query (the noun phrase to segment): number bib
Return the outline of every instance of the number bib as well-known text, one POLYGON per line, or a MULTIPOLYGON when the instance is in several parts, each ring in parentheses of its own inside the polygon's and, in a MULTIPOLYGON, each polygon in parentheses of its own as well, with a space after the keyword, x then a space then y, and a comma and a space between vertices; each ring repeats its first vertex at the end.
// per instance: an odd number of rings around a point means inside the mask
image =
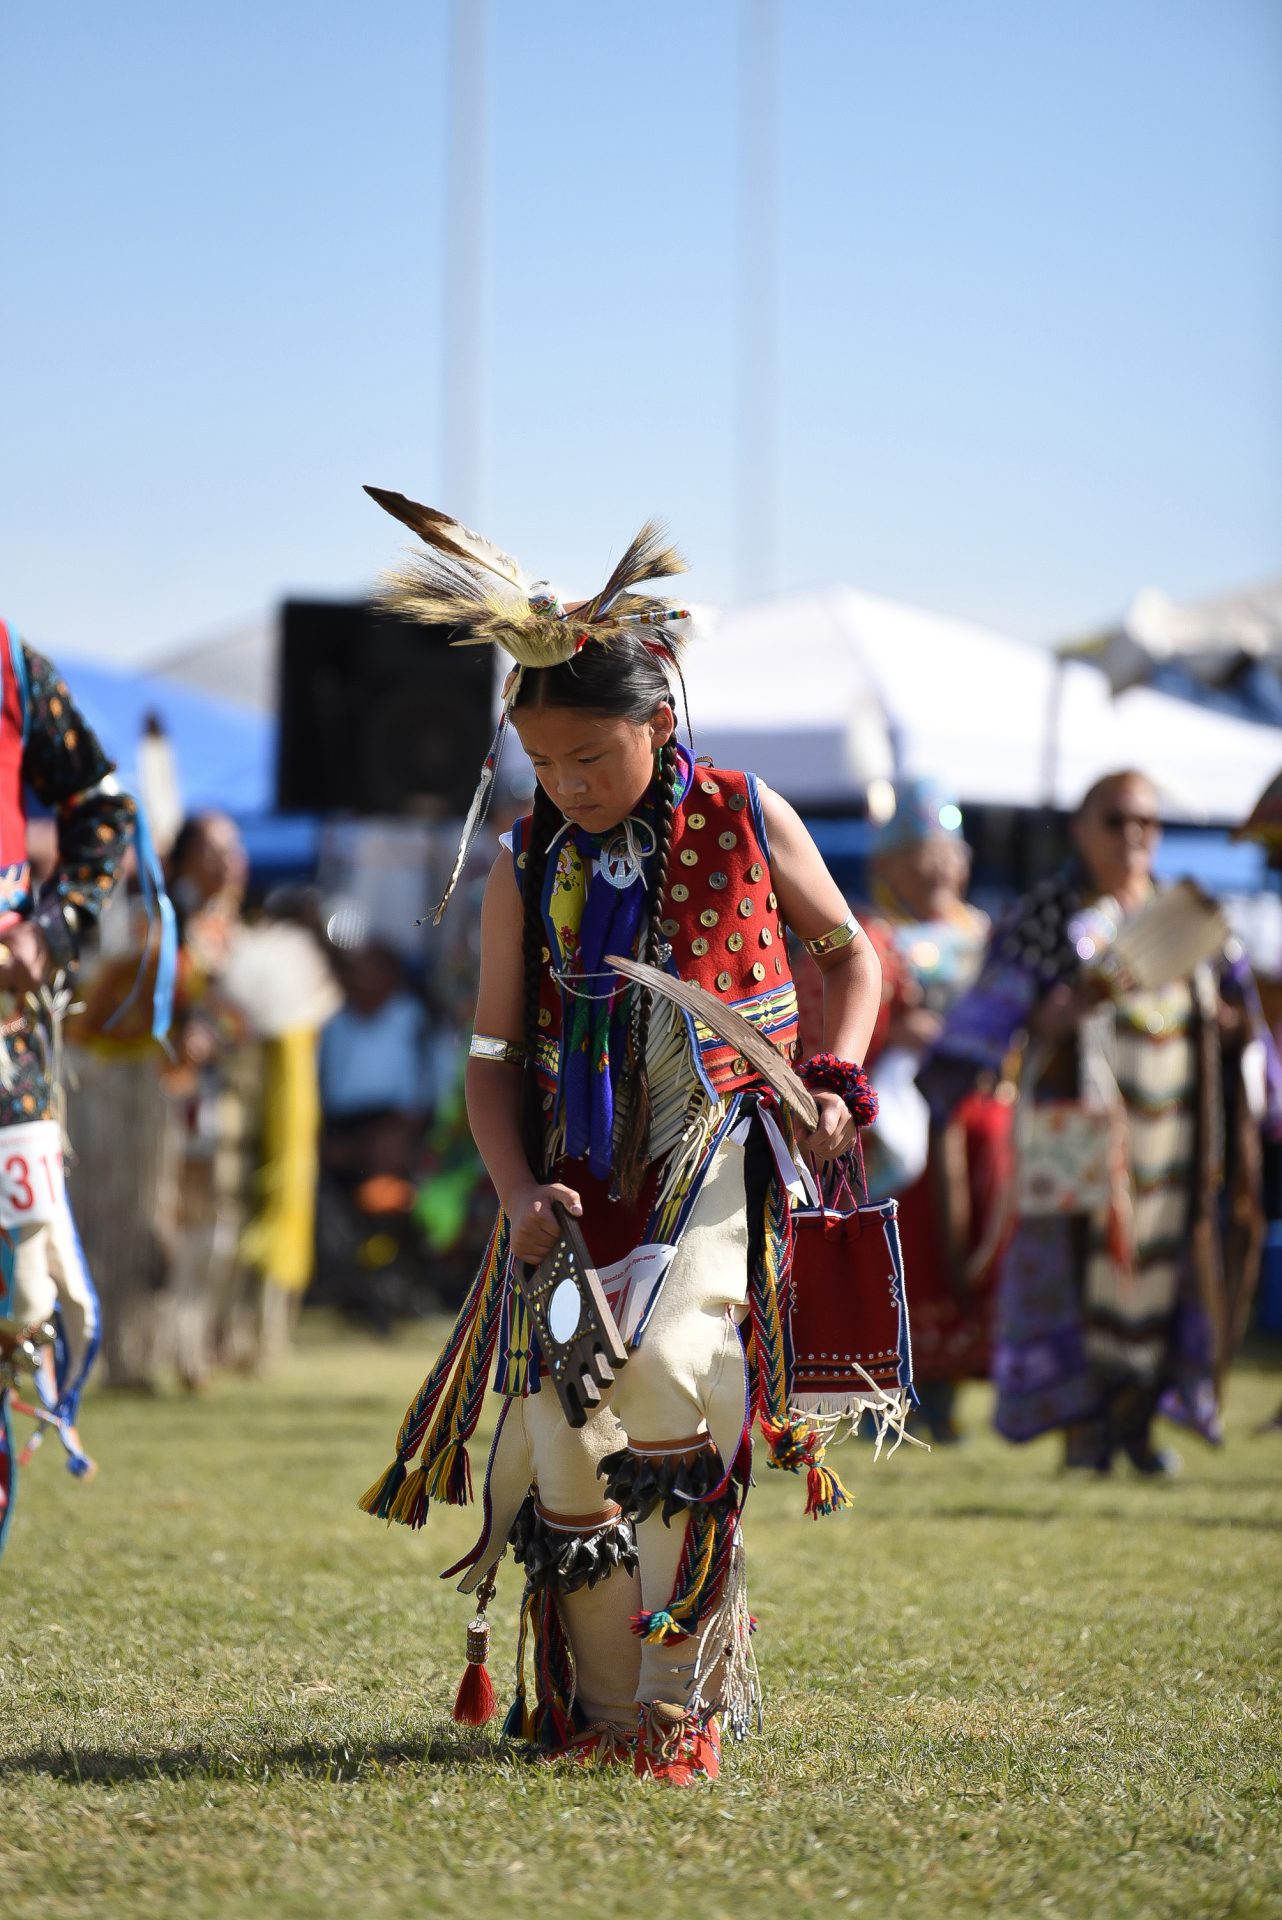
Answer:
POLYGON ((44 1224, 55 1218, 64 1203, 63 1157, 60 1128, 55 1120, 41 1120, 0 1128, 0 1228, 9 1230, 28 1224, 44 1224))

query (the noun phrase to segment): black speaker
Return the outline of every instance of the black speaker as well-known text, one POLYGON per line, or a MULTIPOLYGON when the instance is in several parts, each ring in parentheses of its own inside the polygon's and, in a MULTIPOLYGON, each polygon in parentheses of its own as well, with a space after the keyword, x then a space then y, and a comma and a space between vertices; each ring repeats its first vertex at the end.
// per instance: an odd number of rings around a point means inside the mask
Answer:
POLYGON ((461 816, 468 808, 492 734, 494 721, 494 661, 491 647, 451 647, 451 629, 430 627, 396 617, 368 603, 289 600, 282 607, 278 672, 279 718, 276 796, 280 811, 385 815, 431 812, 461 816))

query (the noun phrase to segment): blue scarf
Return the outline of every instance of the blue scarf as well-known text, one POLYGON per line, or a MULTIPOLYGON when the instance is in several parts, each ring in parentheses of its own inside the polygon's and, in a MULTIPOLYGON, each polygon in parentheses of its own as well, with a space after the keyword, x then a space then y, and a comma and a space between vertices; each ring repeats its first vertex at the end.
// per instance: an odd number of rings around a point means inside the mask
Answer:
MULTIPOLYGON (((561 1097, 566 1133, 566 1152, 569 1158, 587 1157, 590 1171, 597 1179, 608 1179, 613 1167, 617 1077, 627 1066, 627 1038, 632 988, 605 966, 606 953, 638 956, 643 940, 657 848, 642 861, 640 876, 624 889, 613 886, 600 869, 601 850, 619 829, 595 835, 575 823, 563 837, 573 844, 588 879, 576 950, 564 967, 561 1067, 561 1097)), ((654 780, 632 817, 657 838, 658 783, 654 780)), ((693 778, 693 762, 686 749, 676 747, 678 804, 684 799, 693 778)), ((545 899, 545 917, 556 875, 556 859, 552 859, 545 899)))

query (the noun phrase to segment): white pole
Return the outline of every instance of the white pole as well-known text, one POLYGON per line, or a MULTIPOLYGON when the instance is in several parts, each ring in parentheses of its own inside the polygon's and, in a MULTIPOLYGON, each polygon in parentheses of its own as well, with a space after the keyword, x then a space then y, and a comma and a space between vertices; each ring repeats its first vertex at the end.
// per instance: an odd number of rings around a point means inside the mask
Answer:
POLYGON ((483 519, 483 463, 487 302, 488 176, 487 78, 488 0, 452 0, 449 31, 442 391, 442 498, 449 511, 474 525, 483 519))
POLYGON ((777 84, 779 34, 777 0, 741 0, 738 209, 738 276, 737 293, 738 384, 735 444, 735 578, 740 600, 765 595, 774 590, 777 578, 778 354, 778 176, 779 142, 777 84))
POLYGON ((1063 655, 1056 653, 1048 686, 1047 706, 1044 721, 1042 765, 1042 805, 1049 813, 1057 808, 1060 768, 1062 717, 1067 662, 1063 655))

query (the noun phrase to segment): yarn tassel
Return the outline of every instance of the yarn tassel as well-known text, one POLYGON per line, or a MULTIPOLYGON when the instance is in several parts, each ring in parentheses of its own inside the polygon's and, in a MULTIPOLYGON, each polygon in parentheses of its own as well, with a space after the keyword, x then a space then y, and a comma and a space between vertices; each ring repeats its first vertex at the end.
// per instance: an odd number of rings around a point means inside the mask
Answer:
POLYGON ((390 1522, 394 1503, 406 1479, 407 1469, 404 1462, 398 1458, 364 1494, 357 1503, 360 1509, 373 1516, 390 1522))
POLYGON ((684 1639, 686 1634, 666 1608, 632 1615, 632 1630, 645 1642, 651 1644, 666 1644, 684 1639))
POLYGON ((852 1498, 834 1469, 825 1464, 828 1435, 821 1423, 793 1415, 779 1424, 762 1420, 761 1427, 769 1449, 768 1467, 792 1473, 807 1472, 806 1514, 816 1519, 852 1504, 852 1498))
POLYGON ((485 1610, 496 1589, 492 1578, 485 1581, 478 1592, 477 1611, 467 1628, 465 1670, 459 1686, 453 1710, 453 1719, 459 1723, 478 1726, 488 1723, 497 1713, 497 1702, 486 1664, 489 1649, 490 1629, 485 1610))
POLYGON ((397 1460, 357 1503, 363 1511, 386 1520, 394 1519, 418 1528, 424 1524, 429 1499, 453 1505, 466 1504, 472 1497, 470 1466, 464 1444, 476 1428, 487 1374, 499 1328, 505 1294, 509 1224, 500 1211, 484 1258, 445 1346, 406 1413, 397 1438, 397 1460), (409 1463, 421 1450, 422 1465, 406 1490, 409 1463))
POLYGON ((472 1498, 472 1483, 468 1451, 460 1438, 450 1439, 432 1461, 426 1472, 426 1489, 429 1497, 445 1504, 460 1506, 468 1504, 472 1498))
POLYGON ((457 1693, 452 1718, 459 1723, 479 1726, 488 1723, 497 1714, 497 1702, 492 1683, 482 1655, 479 1660, 474 1660, 469 1649, 467 1665, 457 1693))
POLYGON ((502 1737, 532 1741, 534 1736, 534 1715, 528 1700, 525 1675, 527 1642, 531 1631, 537 1599, 535 1592, 527 1582, 521 1605, 515 1667, 515 1693, 502 1727, 502 1737))
POLYGON ((842 1507, 852 1504, 852 1497, 834 1470, 818 1462, 809 1468, 807 1476, 807 1497, 805 1513, 813 1518, 832 1513, 842 1507))
POLYGON ((763 1417, 759 1423, 769 1451, 768 1466, 773 1469, 794 1473, 820 1464, 824 1453, 819 1433, 813 1422, 793 1416, 773 1423, 763 1417))
POLYGON ((389 1520, 414 1528, 420 1528, 425 1524, 429 1503, 427 1495, 427 1472, 421 1465, 409 1473, 392 1503, 388 1514, 389 1520))

